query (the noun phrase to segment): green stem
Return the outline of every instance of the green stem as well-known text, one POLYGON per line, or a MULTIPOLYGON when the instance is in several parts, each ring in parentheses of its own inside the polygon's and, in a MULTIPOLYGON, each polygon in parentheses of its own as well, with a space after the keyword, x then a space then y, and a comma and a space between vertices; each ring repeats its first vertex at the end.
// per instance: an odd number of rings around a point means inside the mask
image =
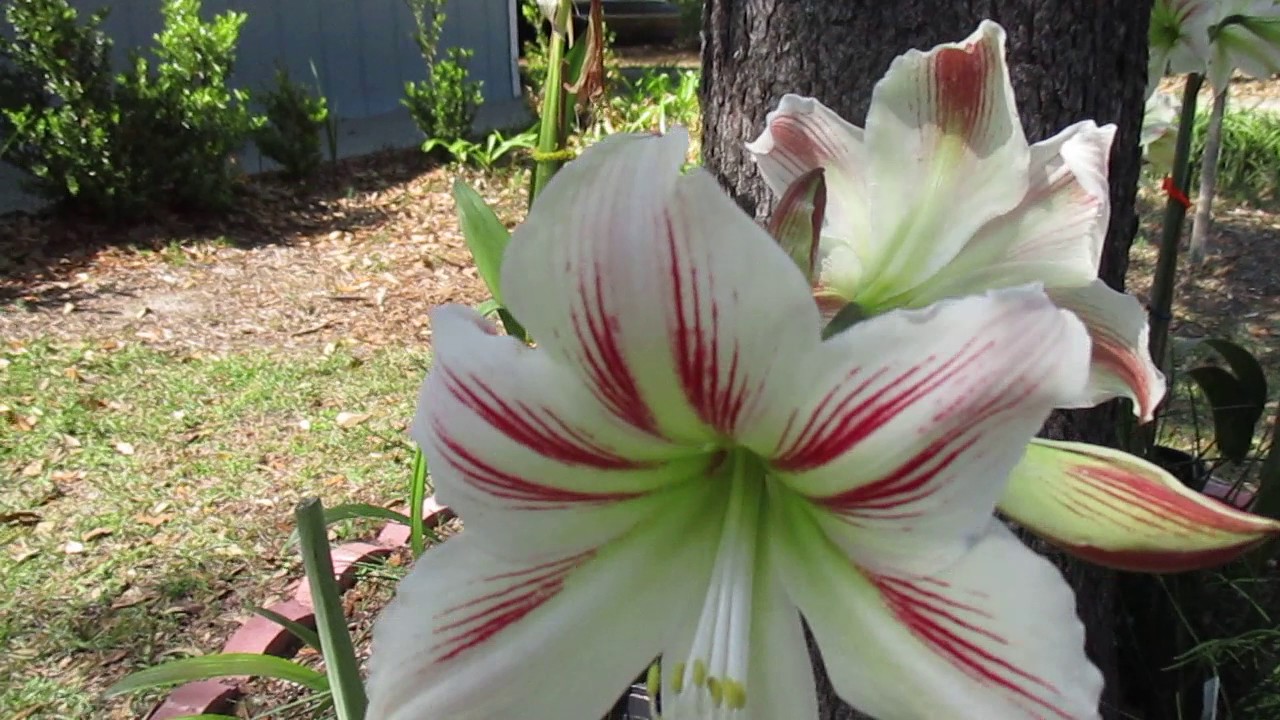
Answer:
POLYGON ((419 447, 415 453, 413 474, 410 499, 410 540, 411 550, 415 558, 421 555, 425 548, 425 531, 423 515, 426 490, 427 463, 423 451, 419 447))
POLYGON ((565 44, 565 35, 553 28, 551 32, 547 74, 544 89, 537 151, 537 160, 530 190, 530 206, 563 164, 563 159, 557 157, 564 146, 563 119, 563 109, 565 94, 563 83, 563 71, 565 44))
MULTIPOLYGON (((1149 346, 1152 357, 1157 366, 1164 367, 1177 267, 1180 240, 1187 207, 1171 196, 1166 202, 1158 259, 1152 286, 1150 313, 1150 337, 1149 346)), ((1204 81, 1203 75, 1191 74, 1187 78, 1184 90, 1173 164, 1172 180, 1175 188, 1186 196, 1189 188, 1190 155, 1198 93, 1204 81)))
POLYGON ((295 511, 304 568, 311 590, 317 629, 320 639, 335 709, 340 720, 364 720, 367 702, 353 645, 342 609, 339 589, 335 579, 322 502, 316 498, 308 498, 299 503, 295 511))

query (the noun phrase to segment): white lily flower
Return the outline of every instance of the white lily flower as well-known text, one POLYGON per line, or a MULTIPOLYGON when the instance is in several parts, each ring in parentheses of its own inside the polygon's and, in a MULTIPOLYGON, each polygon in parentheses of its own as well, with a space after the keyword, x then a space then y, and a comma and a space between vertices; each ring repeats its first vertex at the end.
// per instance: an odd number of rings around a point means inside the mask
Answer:
POLYGON ((1214 24, 1209 31, 1208 79, 1215 90, 1220 91, 1228 87, 1233 72, 1238 69, 1249 76, 1264 80, 1280 72, 1280 5, 1274 0, 1219 0, 1214 24))
POLYGON ((1114 128, 1087 121, 1072 125, 1050 139, 1029 146, 1018 118, 1004 57, 1004 30, 987 21, 968 40, 898 57, 874 90, 865 129, 851 125, 815 99, 787 95, 769 116, 765 130, 749 147, 770 187, 780 196, 805 173, 823 168, 827 191, 826 218, 821 240, 820 300, 856 303, 867 314, 902 307, 924 307, 939 300, 1034 282, 1042 284, 1060 306, 1077 312, 1089 327, 1094 343, 1093 370, 1088 388, 1063 406, 1088 407, 1118 395, 1130 397, 1140 418, 1150 420, 1166 386, 1148 351, 1146 311, 1134 297, 1112 290, 1096 278, 1110 212, 1107 166, 1114 128))
POLYGON ((464 532, 424 554, 375 628, 369 689, 373 719, 596 720, 629 682, 661 656, 662 718, 772 720, 817 718, 814 679, 800 619, 810 626, 840 697, 873 716, 900 718, 1097 718, 1102 678, 1086 657, 1072 593, 1054 566, 1020 544, 991 514, 1013 468, 1049 410, 1079 393, 1086 382, 1090 342, 1081 323, 1034 288, 1015 288, 871 318, 826 341, 808 282, 791 258, 727 198, 705 170, 681 175, 688 137, 681 130, 662 137, 610 137, 559 172, 512 237, 502 271, 506 306, 539 343, 534 349, 502 335, 471 310, 452 306, 433 311, 435 362, 424 384, 412 433, 429 457, 438 495, 464 519, 464 532))
POLYGON ((1154 92, 1146 101, 1140 137, 1140 143, 1143 149, 1145 158, 1162 175, 1172 172, 1173 159, 1181 104, 1179 100, 1171 94, 1163 92, 1154 92))
MULTIPOLYGON (((1063 406, 1089 406, 1111 397, 1129 396, 1141 417, 1148 420, 1164 392, 1164 380, 1148 356, 1146 312, 1133 297, 1107 288, 1096 276, 1109 215, 1107 161, 1114 128, 1083 121, 1042 142, 1028 145, 1017 117, 1004 58, 1002 29, 987 22, 969 40, 899 57, 875 89, 864 132, 813 99, 785 96, 761 136, 749 145, 769 185, 785 199, 799 195, 819 176, 824 181, 825 221, 821 230, 818 300, 830 309, 852 302, 871 314, 1033 282, 1043 283, 1051 300, 1080 317, 1093 339, 1088 385, 1063 406)), ((1116 567, 1157 572, 1215 565, 1280 532, 1280 524, 1212 503, 1185 488, 1168 473, 1124 453, 1039 442, 1013 472, 999 510, 1042 537, 1088 560, 1116 567)), ((805 203, 780 203, 785 216, 805 211, 805 203)), ((803 228, 801 221, 791 217, 782 225, 803 228)))
POLYGON ((1147 89, 1148 96, 1155 92, 1162 77, 1171 74, 1202 73, 1210 56, 1209 41, 1209 28, 1214 23, 1217 7, 1222 4, 1221 0, 1156 0, 1153 7, 1149 27, 1149 69, 1147 89))
POLYGON ((572 4, 570 0, 537 0, 537 4, 544 17, 557 32, 563 33, 567 31, 572 13, 572 4))

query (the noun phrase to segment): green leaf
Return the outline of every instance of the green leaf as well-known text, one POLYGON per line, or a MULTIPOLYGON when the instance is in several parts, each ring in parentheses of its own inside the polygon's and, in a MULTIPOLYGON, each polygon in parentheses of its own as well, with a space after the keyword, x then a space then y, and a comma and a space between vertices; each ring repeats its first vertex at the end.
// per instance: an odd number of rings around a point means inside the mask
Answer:
POLYGON ((317 692, 329 691, 329 682, 324 674, 282 658, 254 653, 224 653, 213 655, 175 660, 131 674, 107 689, 105 695, 109 697, 137 691, 186 682, 244 675, 273 678, 298 684, 317 692))
POLYGON ((428 472, 427 460, 421 448, 416 448, 410 492, 410 540, 411 550, 415 558, 421 555, 426 545, 426 534, 423 515, 423 505, 425 501, 428 472))
POLYGON ((1215 366, 1204 366, 1193 369, 1189 374, 1205 394, 1212 408, 1216 441, 1224 457, 1237 462, 1244 459, 1251 448, 1256 429, 1265 407, 1268 391, 1265 373, 1254 356, 1239 345, 1220 339, 1209 339, 1202 341, 1225 359, 1231 370, 1215 366))
POLYGON ((269 609, 255 606, 251 611, 283 627, 306 645, 316 650, 321 651, 320 637, 310 628, 269 609))
POLYGON ((497 216, 478 193, 463 181, 459 180, 454 183, 453 192, 463 233, 480 275, 486 284, 493 298, 501 304, 502 300, 500 285, 502 258, 511 235, 497 216))
POLYGON ((342 604, 340 591, 335 580, 331 553, 326 531, 326 520, 323 505, 318 498, 307 498, 300 503, 294 513, 300 538, 302 560, 313 599, 317 630, 321 643, 330 688, 339 720, 364 720, 368 702, 342 604))
MULTIPOLYGON (((363 503, 346 503, 326 508, 324 515, 326 526, 343 520, 360 519, 386 520, 409 526, 411 522, 409 517, 402 513, 379 506, 363 503)), ((296 528, 290 535, 286 543, 286 547, 291 546, 298 541, 298 532, 296 528)))

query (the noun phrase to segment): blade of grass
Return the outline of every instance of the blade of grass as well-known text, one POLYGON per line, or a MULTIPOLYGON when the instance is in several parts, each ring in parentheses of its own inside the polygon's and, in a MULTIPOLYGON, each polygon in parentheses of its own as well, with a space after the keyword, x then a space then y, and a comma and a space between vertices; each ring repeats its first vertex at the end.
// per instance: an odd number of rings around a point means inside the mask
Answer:
POLYGON ((312 593, 318 633, 323 651, 330 689, 333 695, 336 712, 340 720, 363 720, 367 706, 367 698, 360 675, 353 645, 342 609, 339 590, 335 580, 323 505, 318 498, 308 498, 300 503, 295 511, 304 567, 312 593))

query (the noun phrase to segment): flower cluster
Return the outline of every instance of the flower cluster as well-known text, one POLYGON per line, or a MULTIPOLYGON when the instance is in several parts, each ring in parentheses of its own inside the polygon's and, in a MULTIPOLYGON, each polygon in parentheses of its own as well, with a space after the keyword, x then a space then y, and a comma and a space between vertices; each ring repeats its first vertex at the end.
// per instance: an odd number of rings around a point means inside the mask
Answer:
POLYGON ((507 337, 470 309, 448 305, 431 313, 436 351, 411 432, 430 459, 438 493, 465 521, 464 532, 423 556, 376 627, 370 680, 371 718, 594 720, 606 712, 623 686, 656 660, 662 718, 817 718, 815 682, 801 619, 813 632, 826 672, 842 699, 872 716, 903 718, 1096 718, 1103 679, 1087 658, 1072 591, 1055 567, 1018 542, 996 510, 1071 552, 1113 567, 1168 571, 1221 562, 1277 532, 1278 524, 1207 501, 1138 457, 1094 446, 1032 439, 1050 411, 1126 396, 1147 420, 1165 391, 1146 349, 1146 320, 1139 303, 1095 280, 1109 213, 1107 163, 1114 128, 1082 122, 1041 143, 1027 143, 1015 109, 1000 27, 986 22, 967 40, 901 56, 876 87, 865 129, 851 125, 814 99, 786 96, 748 149, 781 200, 769 232, 742 213, 704 169, 684 173, 685 133, 608 138, 569 164, 550 182, 510 241, 500 274, 503 301, 537 346, 507 337))

